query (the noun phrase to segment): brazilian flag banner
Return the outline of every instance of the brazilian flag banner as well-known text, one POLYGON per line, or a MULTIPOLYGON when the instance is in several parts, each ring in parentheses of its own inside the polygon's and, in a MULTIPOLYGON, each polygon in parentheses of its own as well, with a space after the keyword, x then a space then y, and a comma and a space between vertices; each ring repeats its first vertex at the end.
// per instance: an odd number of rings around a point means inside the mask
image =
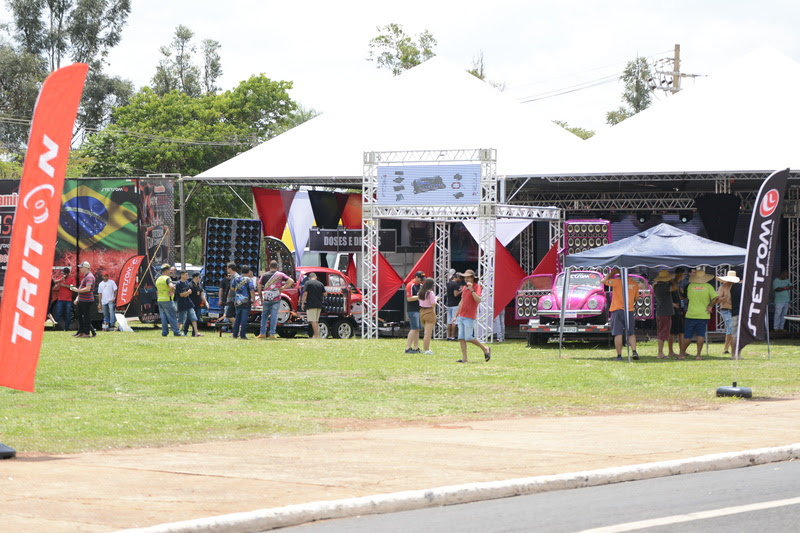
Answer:
POLYGON ((129 250, 136 251, 138 247, 137 201, 138 197, 135 182, 128 179, 109 179, 107 180, 70 180, 65 183, 62 199, 62 208, 58 232, 59 244, 81 251, 97 246, 111 250, 129 250))

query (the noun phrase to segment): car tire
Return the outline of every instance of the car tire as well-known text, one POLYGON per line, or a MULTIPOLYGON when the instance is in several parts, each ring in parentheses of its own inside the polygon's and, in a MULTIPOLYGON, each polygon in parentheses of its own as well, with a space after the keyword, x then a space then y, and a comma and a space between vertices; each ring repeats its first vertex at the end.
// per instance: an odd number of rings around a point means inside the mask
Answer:
POLYGON ((348 339, 353 337, 355 333, 355 328, 352 320, 345 318, 343 318, 338 320, 333 324, 332 331, 334 337, 340 339, 348 339))

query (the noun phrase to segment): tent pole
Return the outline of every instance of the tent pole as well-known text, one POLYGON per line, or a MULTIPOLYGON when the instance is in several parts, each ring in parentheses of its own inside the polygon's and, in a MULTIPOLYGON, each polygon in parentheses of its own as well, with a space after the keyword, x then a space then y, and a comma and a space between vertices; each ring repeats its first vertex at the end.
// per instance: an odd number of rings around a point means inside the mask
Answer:
POLYGON ((630 329, 628 305, 629 298, 628 283, 628 268, 624 266, 621 270, 622 283, 623 287, 623 295, 624 299, 623 306, 625 321, 625 328, 623 341, 626 345, 628 362, 632 362, 631 357, 630 343, 628 339, 630 336, 630 329))
POLYGON ((769 323, 769 319, 768 314, 765 314, 765 327, 767 346, 768 356, 768 360, 772 359, 771 358, 771 345, 770 340, 769 323))
POLYGON ((562 355, 563 333, 565 318, 565 304, 569 286, 570 275, 572 267, 566 267, 565 272, 565 278, 562 287, 562 294, 560 310, 559 339, 559 359, 562 355))

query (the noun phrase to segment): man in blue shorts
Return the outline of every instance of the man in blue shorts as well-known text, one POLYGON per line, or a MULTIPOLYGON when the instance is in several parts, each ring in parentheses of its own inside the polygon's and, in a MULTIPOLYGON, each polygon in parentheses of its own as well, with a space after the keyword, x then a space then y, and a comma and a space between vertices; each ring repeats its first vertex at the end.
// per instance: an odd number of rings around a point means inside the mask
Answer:
POLYGON ((686 292, 688 302, 685 323, 684 337, 681 343, 681 348, 678 359, 684 359, 689 345, 693 336, 697 337, 697 354, 696 359, 702 360, 702 349, 705 339, 708 319, 710 319, 712 307, 711 302, 717 295, 716 290, 707 282, 714 278, 714 274, 706 273, 704 268, 698 268, 690 277, 686 292))

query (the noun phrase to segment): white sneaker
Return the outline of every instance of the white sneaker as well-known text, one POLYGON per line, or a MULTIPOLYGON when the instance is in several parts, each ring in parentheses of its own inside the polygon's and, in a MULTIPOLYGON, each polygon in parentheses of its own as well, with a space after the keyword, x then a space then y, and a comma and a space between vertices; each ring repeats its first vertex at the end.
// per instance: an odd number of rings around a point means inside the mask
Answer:
POLYGON ((428 351, 423 352, 424 354, 429 355, 433 355, 434 353, 434 352, 430 350, 426 350, 428 351))

